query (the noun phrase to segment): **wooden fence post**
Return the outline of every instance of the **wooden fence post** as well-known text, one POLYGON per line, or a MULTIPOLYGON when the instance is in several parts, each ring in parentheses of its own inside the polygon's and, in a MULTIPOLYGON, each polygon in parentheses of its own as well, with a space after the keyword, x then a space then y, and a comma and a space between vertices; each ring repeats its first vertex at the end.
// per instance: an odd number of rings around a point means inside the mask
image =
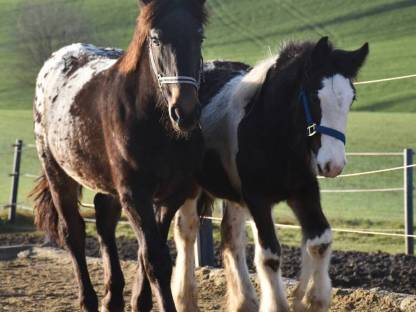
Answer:
POLYGON ((9 210, 8 221, 10 223, 14 223, 16 218, 17 199, 18 193, 19 180, 20 172, 20 167, 22 150, 23 140, 17 139, 14 145, 14 157, 13 170, 10 175, 12 178, 11 190, 9 210))
MULTIPOLYGON (((200 228, 196 239, 195 248, 195 263, 196 267, 209 266, 214 266, 214 252, 213 233, 212 220, 205 218, 201 220, 200 228)), ((212 211, 207 211, 204 216, 208 217, 212 216, 212 211)), ((200 211, 199 207, 197 211, 200 211)))
MULTIPOLYGON (((414 231, 413 230, 414 223, 413 222, 413 167, 405 167, 404 170, 404 215, 405 235, 413 235, 414 231)), ((413 157, 414 151, 411 149, 404 149, 404 166, 408 166, 413 165, 413 157)), ((409 255, 414 255, 414 237, 405 237, 406 253, 409 255)))

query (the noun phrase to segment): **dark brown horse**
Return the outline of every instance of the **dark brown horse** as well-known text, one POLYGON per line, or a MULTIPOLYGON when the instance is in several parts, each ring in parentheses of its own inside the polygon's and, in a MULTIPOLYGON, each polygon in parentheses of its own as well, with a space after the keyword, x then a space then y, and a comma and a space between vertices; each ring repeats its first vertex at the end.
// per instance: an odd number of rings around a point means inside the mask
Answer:
POLYGON ((200 111, 197 94, 201 67, 201 46, 205 19, 204 0, 141 0, 142 7, 132 42, 124 55, 120 50, 98 48, 91 45, 75 44, 58 50, 45 64, 38 75, 34 108, 36 143, 44 175, 32 193, 35 199, 36 221, 39 227, 61 242, 71 254, 79 287, 80 304, 83 311, 98 311, 98 299, 90 280, 85 259, 85 225, 77 207, 81 186, 97 191, 95 202, 98 231, 104 263, 106 293, 102 305, 103 311, 122 311, 124 306, 123 297, 124 282, 116 251, 114 229, 123 207, 139 242, 138 269, 133 288, 132 307, 134 311, 151 309, 150 288, 154 293, 161 311, 176 311, 169 286, 172 267, 166 242, 168 227, 175 212, 187 197, 194 195, 195 189, 193 177, 202 159, 202 136, 198 126, 200 111), (162 210, 157 219, 152 208, 154 203, 167 207, 168 214, 162 210))

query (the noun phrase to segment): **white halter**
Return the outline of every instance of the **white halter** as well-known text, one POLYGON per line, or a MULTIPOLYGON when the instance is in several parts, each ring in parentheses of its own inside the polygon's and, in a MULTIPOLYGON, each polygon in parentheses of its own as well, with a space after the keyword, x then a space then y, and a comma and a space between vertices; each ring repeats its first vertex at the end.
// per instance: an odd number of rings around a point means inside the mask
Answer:
POLYGON ((151 46, 149 44, 149 53, 151 65, 155 75, 157 78, 160 87, 165 84, 190 84, 192 85, 198 90, 200 86, 201 76, 202 78, 203 62, 201 58, 200 70, 198 78, 198 80, 193 77, 187 76, 163 76, 159 73, 158 73, 151 46))

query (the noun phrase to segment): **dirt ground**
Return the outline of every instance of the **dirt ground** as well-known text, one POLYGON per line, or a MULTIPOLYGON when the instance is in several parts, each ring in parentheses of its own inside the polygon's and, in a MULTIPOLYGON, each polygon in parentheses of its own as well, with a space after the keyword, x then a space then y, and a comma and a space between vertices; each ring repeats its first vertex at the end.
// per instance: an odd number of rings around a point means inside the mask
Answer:
MULTIPOLYGON (((330 275, 333 285, 340 288, 360 288, 369 289, 378 288, 386 291, 416 295, 416 257, 402 254, 390 254, 379 252, 373 253, 333 251, 331 258, 330 275)), ((295 279, 299 276, 300 266, 301 252, 299 248, 289 247, 282 244, 282 275, 288 278, 295 279)), ((0 234, 0 246, 21 245, 33 244, 39 246, 43 243, 44 238, 36 233, 13 233, 11 234, 0 234)), ((133 239, 124 237, 118 237, 117 241, 119 257, 123 260, 135 260, 137 256, 137 241, 133 239)), ((87 237, 86 242, 86 254, 91 257, 101 258, 99 244, 95 237, 87 237)), ((251 273, 255 273, 255 268, 253 263, 254 253, 254 248, 253 244, 248 244, 247 249, 247 262, 251 273)), ((222 268, 222 256, 219 242, 215 243, 215 268, 222 268)), ((173 241, 168 241, 170 248, 172 259, 176 259, 176 248, 173 241)))
MULTIPOLYGON (((35 248, 30 252, 19 253, 19 258, 7 261, 0 261, 0 311, 19 311, 23 312, 34 311, 78 311, 77 300, 77 287, 74 280, 71 262, 65 252, 42 248, 35 248)), ((333 300, 331 311, 390 312, 402 311, 411 312, 416 311, 416 296, 390 293, 374 289, 370 290, 358 289, 338 289, 333 289, 333 300)), ((225 296, 226 288, 224 275, 222 269, 202 268, 197 270, 197 276, 199 287, 199 305, 201 311, 225 311, 225 296)), ((103 296, 101 260, 89 258, 88 263, 93 282, 99 296, 103 296)), ((123 261, 122 265, 127 283, 125 294, 126 302, 128 302, 131 292, 131 281, 134 274, 135 265, 134 261, 123 261)), ((295 283, 291 280, 287 280, 289 297, 295 283)))

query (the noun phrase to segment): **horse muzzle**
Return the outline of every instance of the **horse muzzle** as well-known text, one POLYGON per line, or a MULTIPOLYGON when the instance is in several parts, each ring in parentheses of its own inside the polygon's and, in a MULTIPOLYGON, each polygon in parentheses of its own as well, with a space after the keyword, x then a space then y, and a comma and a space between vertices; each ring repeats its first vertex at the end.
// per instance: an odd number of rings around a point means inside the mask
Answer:
POLYGON ((192 105, 186 105, 194 107, 190 110, 185 110, 179 101, 174 104, 169 105, 169 114, 172 122, 177 129, 182 132, 189 132, 195 129, 199 122, 201 114, 201 107, 199 101, 196 99, 192 105))

